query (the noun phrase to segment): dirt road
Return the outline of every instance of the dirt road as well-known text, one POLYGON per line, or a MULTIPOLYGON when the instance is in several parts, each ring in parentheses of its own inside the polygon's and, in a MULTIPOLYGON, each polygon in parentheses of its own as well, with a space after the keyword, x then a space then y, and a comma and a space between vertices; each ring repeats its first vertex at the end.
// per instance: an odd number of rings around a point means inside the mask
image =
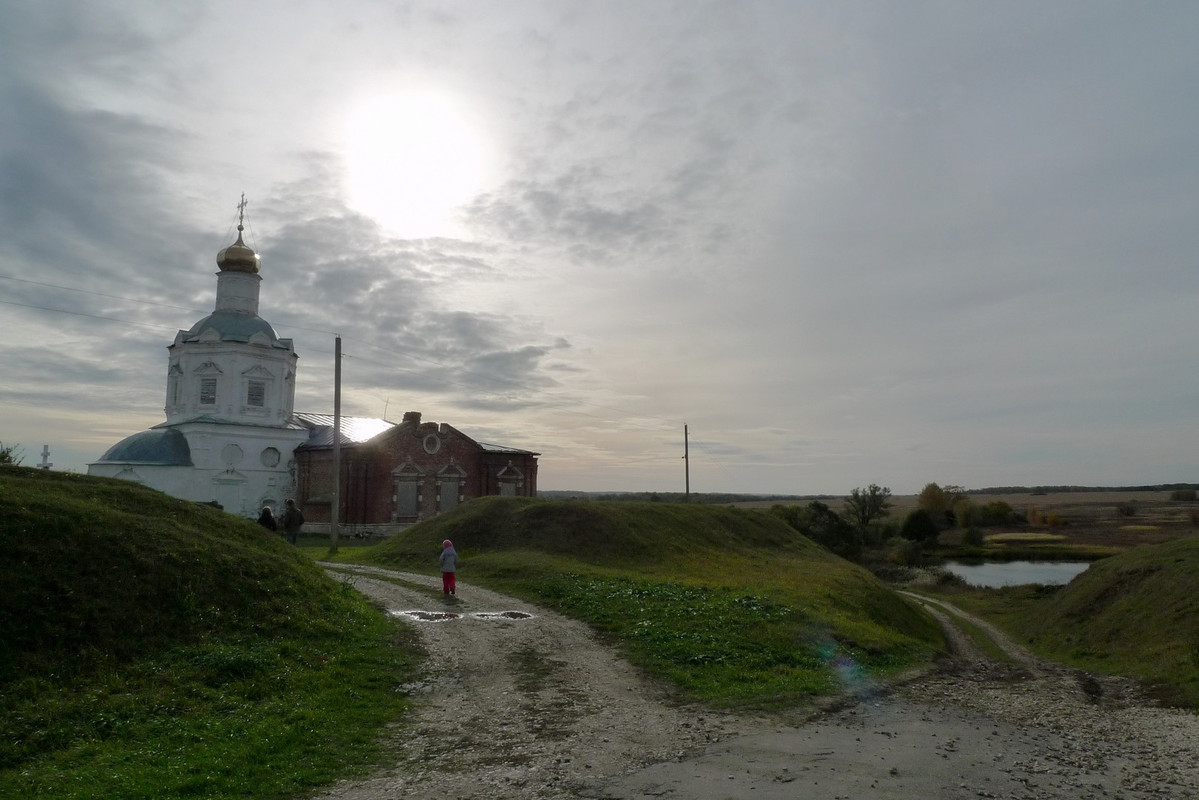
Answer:
POLYGON ((715 800, 719 798, 1009 798, 1019 800, 1110 797, 1131 800, 1199 797, 1199 717, 1146 706, 1127 683, 1080 674, 1040 663, 994 630, 1007 655, 1002 663, 987 659, 951 624, 957 610, 926 601, 957 641, 960 657, 943 671, 885 693, 859 682, 849 684, 842 709, 804 718, 732 716, 678 704, 665 690, 628 665, 582 624, 510 598, 460 583, 457 598, 443 599, 437 579, 370 568, 329 565, 332 572, 388 609, 418 624, 429 658, 421 682, 407 688, 415 699, 414 717, 393 731, 394 766, 366 780, 342 783, 316 797, 367 800, 390 798, 558 798, 715 800))

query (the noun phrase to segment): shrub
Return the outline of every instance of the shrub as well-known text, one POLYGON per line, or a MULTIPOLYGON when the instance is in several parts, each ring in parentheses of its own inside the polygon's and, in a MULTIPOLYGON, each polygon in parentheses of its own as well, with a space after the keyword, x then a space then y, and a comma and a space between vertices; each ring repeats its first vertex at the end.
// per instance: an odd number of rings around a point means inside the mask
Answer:
POLYGON ((981 547, 985 542, 985 537, 981 529, 974 526, 969 526, 963 533, 961 541, 963 545, 975 547, 981 547))
POLYGON ((23 458, 23 452, 19 445, 5 445, 0 441, 0 464, 21 465, 23 458))
POLYGON ((1197 493, 1195 489, 1177 489, 1172 492, 1170 498, 1171 501, 1182 502, 1192 502, 1197 500, 1197 493))
POLYGON ((1117 504, 1116 507, 1117 514, 1122 517, 1130 517, 1135 516, 1137 510, 1135 504, 1132 502, 1123 502, 1117 504))
POLYGON ((863 542, 863 533, 845 520, 828 506, 820 501, 812 501, 805 506, 790 506, 776 505, 771 508, 771 513, 783 519, 789 525, 803 535, 833 552, 847 559, 854 559, 860 556, 863 542))
POLYGON ((938 536, 939 530, 930 512, 924 509, 916 509, 909 513, 904 520, 899 532, 904 539, 921 543, 935 543, 938 536))
POLYGON ((963 528, 967 527, 973 523, 974 518, 977 514, 977 505, 972 501, 966 498, 960 498, 953 505, 952 513, 955 523, 963 528))
POLYGON ((967 583, 965 579, 945 569, 938 569, 935 573, 935 585, 943 587, 954 586, 965 587, 967 583))
POLYGON ((892 552, 891 556, 892 560, 899 564, 911 566, 918 565, 922 562, 923 556, 923 549, 919 541, 903 540, 892 552))

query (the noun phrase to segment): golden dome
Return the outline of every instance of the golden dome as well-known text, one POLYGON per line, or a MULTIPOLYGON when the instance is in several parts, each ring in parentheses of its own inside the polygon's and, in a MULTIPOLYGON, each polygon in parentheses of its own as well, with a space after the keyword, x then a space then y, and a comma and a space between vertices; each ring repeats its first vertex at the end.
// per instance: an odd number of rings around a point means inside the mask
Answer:
POLYGON ((216 260, 221 271, 237 271, 257 274, 259 270, 259 257, 252 248, 244 244, 242 236, 243 224, 237 226, 238 236, 236 242, 221 250, 218 254, 216 260))

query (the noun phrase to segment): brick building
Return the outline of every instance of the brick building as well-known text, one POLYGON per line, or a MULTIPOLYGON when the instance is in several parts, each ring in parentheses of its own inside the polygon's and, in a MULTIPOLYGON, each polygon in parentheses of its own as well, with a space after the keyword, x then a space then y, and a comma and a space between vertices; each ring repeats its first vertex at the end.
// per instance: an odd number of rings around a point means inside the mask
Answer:
MULTIPOLYGON (((407 412, 401 423, 365 439, 354 437, 353 428, 343 430, 341 439, 340 496, 339 523, 377 525, 412 523, 450 509, 467 499, 488 495, 536 496, 537 452, 478 442, 446 423, 421 422, 421 412, 407 412)), ((331 520, 333 448, 331 419, 327 428, 314 427, 308 441, 295 449, 297 485, 296 499, 309 523, 327 523, 331 520)))

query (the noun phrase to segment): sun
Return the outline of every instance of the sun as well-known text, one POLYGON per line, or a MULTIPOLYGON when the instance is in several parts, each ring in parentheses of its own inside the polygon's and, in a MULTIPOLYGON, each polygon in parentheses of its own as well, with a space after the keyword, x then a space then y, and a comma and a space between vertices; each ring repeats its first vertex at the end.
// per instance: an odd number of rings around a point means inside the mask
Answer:
POLYGON ((482 186, 486 162, 484 143, 478 126, 450 95, 432 91, 409 91, 376 95, 362 101, 348 114, 345 132, 346 186, 351 206, 396 235, 408 238, 422 238, 449 234, 454 229, 454 211, 475 196, 482 186))

